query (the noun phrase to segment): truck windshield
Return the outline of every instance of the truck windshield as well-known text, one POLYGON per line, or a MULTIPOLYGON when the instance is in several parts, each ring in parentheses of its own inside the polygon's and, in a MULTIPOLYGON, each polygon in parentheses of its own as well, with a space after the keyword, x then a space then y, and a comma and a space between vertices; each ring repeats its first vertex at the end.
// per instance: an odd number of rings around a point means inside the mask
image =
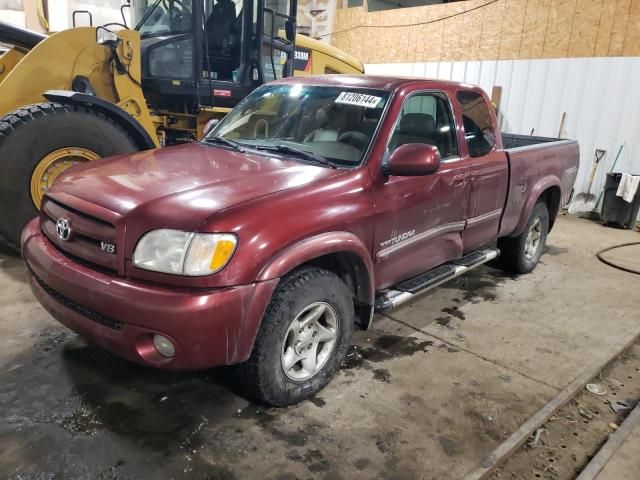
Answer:
POLYGON ((315 157, 321 157, 338 166, 351 167, 359 165, 370 145, 389 97, 389 91, 342 87, 294 85, 269 85, 261 87, 247 97, 211 131, 204 140, 219 138, 230 140, 243 147, 295 155, 295 150, 305 152, 312 155, 298 155, 302 161, 315 157))
POLYGON ((142 37, 165 36, 187 33, 192 30, 192 0, 142 0, 134 2, 132 11, 133 21, 142 37))

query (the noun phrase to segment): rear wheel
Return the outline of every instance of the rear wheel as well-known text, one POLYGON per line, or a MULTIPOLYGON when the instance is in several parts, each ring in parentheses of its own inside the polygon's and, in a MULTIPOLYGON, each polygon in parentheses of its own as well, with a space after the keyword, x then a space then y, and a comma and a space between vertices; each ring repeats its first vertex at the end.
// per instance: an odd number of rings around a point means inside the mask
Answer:
POLYGON ((498 246, 501 251, 500 261, 503 267, 507 270, 516 273, 529 273, 535 268, 544 250, 549 229, 549 216, 547 204, 543 202, 538 202, 534 207, 524 231, 518 237, 506 237, 498 240, 498 246))
POLYGON ((354 311, 351 292, 338 276, 321 268, 312 267, 299 270, 284 278, 269 305, 263 319, 249 360, 239 367, 243 385, 248 394, 260 401, 276 406, 285 406, 300 402, 323 388, 338 370, 348 347, 354 324, 354 311))
POLYGON ((86 107, 65 105, 54 103, 42 103, 24 107, 0 119, 0 167, 4 173, 0 177, 0 242, 14 252, 18 252, 21 231, 29 220, 36 216, 44 195, 58 176, 67 169, 74 165, 117 154, 134 152, 140 150, 127 132, 107 117, 86 107))

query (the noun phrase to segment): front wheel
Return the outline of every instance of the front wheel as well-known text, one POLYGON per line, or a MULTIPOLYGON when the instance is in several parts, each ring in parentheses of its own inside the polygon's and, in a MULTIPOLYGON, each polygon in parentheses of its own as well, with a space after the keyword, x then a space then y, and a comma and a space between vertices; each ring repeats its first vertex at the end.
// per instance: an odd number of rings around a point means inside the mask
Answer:
POLYGON ((351 292, 339 277, 325 269, 311 267, 301 269, 284 278, 275 293, 264 316, 249 360, 239 367, 243 384, 248 394, 260 401, 276 406, 285 406, 297 403, 318 392, 327 384, 336 372, 345 356, 354 325, 354 310, 351 292))
POLYGON ((543 202, 538 202, 534 207, 524 231, 518 237, 505 237, 498 240, 498 246, 501 251, 501 264, 507 270, 516 273, 530 273, 536 267, 544 250, 549 229, 549 215, 547 205, 543 202))

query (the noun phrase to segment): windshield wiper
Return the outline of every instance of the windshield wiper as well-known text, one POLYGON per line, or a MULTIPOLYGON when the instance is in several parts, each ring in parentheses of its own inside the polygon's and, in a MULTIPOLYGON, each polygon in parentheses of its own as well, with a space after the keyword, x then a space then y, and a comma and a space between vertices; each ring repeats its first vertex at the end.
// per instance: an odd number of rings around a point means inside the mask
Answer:
POLYGON ((237 151, 242 153, 246 153, 246 149, 238 142, 231 140, 218 136, 211 137, 206 137, 203 141, 207 143, 216 143, 223 144, 232 148, 237 151))
POLYGON ((324 157, 293 147, 286 145, 278 145, 274 146, 257 146, 256 148, 259 150, 273 151, 273 152, 293 154, 294 155, 309 161, 327 166, 331 168, 337 168, 337 165, 324 157))

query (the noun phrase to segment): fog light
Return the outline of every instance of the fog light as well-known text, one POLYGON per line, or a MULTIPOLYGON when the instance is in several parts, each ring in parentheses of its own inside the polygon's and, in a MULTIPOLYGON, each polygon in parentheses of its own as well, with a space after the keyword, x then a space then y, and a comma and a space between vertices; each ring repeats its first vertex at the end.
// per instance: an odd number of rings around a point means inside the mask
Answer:
POLYGON ((153 337, 153 343, 157 351, 163 356, 169 358, 173 357, 175 354, 175 348, 172 342, 167 338, 161 335, 155 334, 153 337))

